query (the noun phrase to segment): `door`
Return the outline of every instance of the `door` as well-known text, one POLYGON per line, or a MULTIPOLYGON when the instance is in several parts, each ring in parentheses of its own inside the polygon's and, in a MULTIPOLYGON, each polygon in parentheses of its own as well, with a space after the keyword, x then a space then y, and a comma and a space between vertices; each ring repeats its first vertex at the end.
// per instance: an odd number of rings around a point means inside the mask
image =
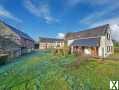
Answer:
POLYGON ((103 47, 102 49, 102 56, 104 59, 105 55, 105 51, 103 47))

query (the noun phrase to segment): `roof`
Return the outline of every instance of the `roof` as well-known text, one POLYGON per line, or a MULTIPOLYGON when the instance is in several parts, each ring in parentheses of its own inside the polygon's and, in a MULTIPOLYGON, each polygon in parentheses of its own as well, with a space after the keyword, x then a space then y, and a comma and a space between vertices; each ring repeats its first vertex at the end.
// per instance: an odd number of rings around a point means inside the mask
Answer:
POLYGON ((33 40, 30 36, 23 32, 17 29, 6 23, 0 20, 0 22, 1 22, 7 27, 11 29, 9 30, 11 30, 17 34, 21 37, 26 39, 30 40, 34 41, 33 40))
POLYGON ((99 46, 99 38, 89 38, 85 39, 79 39, 74 41, 71 45, 72 46, 89 46, 87 47, 95 46, 99 46))
POLYGON ((48 43, 59 42, 64 41, 64 39, 60 39, 52 38, 48 38, 40 37, 40 42, 50 42, 48 43))
POLYGON ((82 31, 79 32, 69 33, 66 34, 65 39, 68 40, 72 39, 81 38, 94 37, 100 36, 104 35, 109 25, 110 24, 106 24, 106 25, 99 26, 94 28, 82 31))

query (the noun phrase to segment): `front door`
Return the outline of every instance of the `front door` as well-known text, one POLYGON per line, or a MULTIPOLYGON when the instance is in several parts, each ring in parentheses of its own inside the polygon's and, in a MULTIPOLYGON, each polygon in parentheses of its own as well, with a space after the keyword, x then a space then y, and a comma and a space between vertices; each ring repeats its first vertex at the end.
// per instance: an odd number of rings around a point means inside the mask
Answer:
POLYGON ((92 47, 91 50, 92 51, 91 54, 93 56, 97 56, 98 54, 98 48, 96 47, 92 47))

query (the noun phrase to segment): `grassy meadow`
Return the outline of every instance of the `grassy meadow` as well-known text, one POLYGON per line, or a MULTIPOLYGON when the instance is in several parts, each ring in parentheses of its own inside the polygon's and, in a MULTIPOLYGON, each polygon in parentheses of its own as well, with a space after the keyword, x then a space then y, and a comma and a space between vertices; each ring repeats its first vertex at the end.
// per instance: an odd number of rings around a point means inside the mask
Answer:
POLYGON ((119 80, 119 61, 107 60, 101 61, 103 60, 96 60, 92 59, 88 60, 84 60, 79 57, 73 56, 75 55, 61 56, 55 56, 48 52, 36 52, 29 55, 23 56, 14 60, 17 60, 12 63, 0 67, 0 90, 109 90, 109 81, 112 80, 119 80))

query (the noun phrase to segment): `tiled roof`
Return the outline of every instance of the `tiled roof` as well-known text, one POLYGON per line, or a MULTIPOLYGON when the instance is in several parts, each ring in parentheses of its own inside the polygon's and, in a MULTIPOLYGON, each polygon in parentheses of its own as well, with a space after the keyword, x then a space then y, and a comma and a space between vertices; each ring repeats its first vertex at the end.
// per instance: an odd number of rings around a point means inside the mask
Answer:
POLYGON ((30 40, 34 41, 33 40, 30 36, 23 32, 15 28, 10 25, 9 25, 4 22, 0 20, 0 22, 1 22, 7 27, 11 29, 9 30, 11 30, 17 34, 21 37, 26 39, 30 40))
POLYGON ((64 39, 60 39, 52 38, 48 38, 40 37, 40 42, 47 42, 51 43, 56 42, 64 41, 64 39))
POLYGON ((67 33, 65 37, 66 40, 72 39, 81 38, 93 37, 97 37, 105 34, 106 31, 109 25, 110 24, 105 24, 107 25, 99 26, 95 28, 90 29, 78 32, 71 33, 67 33))
POLYGON ((89 38, 85 39, 79 39, 74 41, 71 45, 72 46, 89 46, 87 47, 95 46, 99 46, 99 38, 89 38))

